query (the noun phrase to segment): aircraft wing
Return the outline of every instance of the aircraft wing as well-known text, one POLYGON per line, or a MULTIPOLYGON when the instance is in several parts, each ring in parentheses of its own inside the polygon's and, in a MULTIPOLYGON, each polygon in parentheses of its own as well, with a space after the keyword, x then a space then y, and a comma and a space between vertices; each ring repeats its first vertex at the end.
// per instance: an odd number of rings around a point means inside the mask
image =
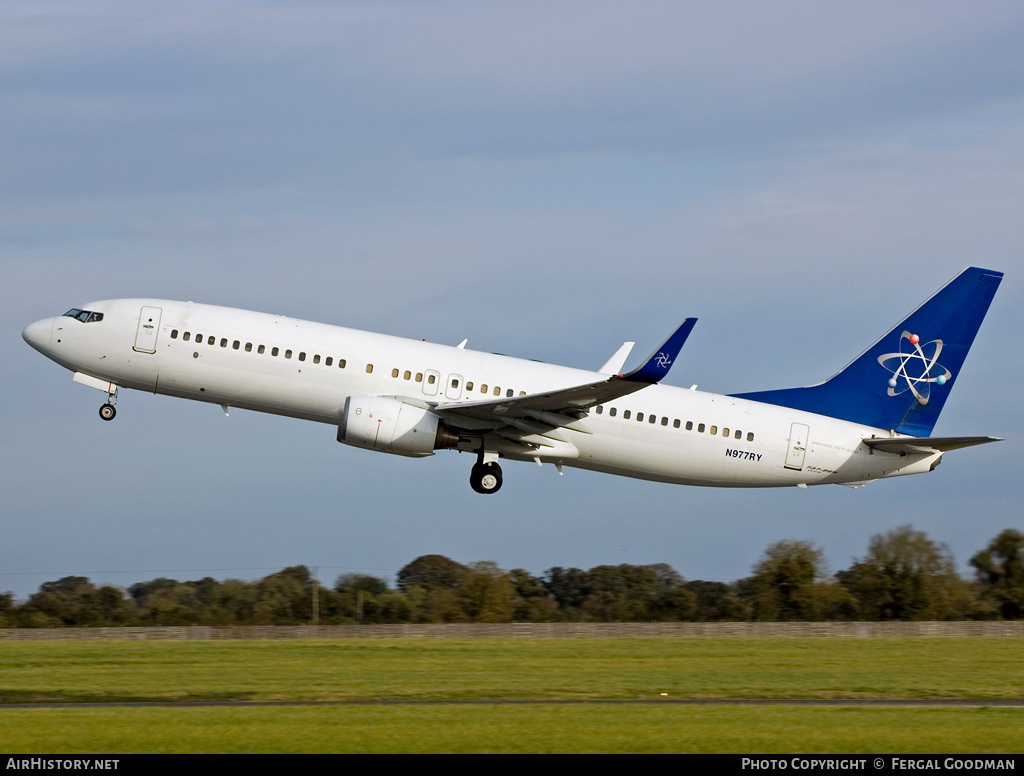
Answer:
POLYGON ((871 448, 891 453, 902 453, 913 454, 943 452, 955 449, 1002 440, 998 438, 986 436, 977 437, 933 437, 917 438, 913 437, 891 438, 872 438, 862 440, 864 444, 871 448))
POLYGON ((478 421, 493 422, 499 425, 523 425, 512 420, 527 418, 552 426, 567 426, 585 416, 590 407, 633 393, 658 382, 666 375, 696 322, 695 317, 684 321, 671 336, 636 369, 626 374, 616 375, 592 383, 541 393, 476 402, 444 402, 437 405, 434 410, 443 414, 455 425, 460 425, 459 418, 470 418, 478 421))

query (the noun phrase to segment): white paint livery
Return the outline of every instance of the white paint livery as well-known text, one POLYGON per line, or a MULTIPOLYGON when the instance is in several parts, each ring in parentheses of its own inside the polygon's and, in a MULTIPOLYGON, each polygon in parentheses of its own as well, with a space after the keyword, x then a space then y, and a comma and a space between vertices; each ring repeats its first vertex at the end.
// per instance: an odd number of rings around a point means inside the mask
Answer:
MULTIPOLYGON (((633 344, 627 342, 596 372, 542 363, 436 344, 238 309, 158 299, 119 299, 98 302, 28 326, 22 335, 31 346, 74 373, 74 380, 109 394, 100 416, 112 420, 118 387, 183 398, 314 421, 334 425, 340 442, 381 452, 419 457, 449 448, 476 455, 470 482, 476 492, 493 493, 502 485, 500 458, 575 467, 654 481, 692 485, 740 487, 802 486, 832 483, 854 486, 882 478, 933 470, 945 450, 993 440, 989 437, 917 438, 896 431, 772 403, 656 384, 664 376, 694 324, 691 318, 635 372, 617 376, 633 344)), ((890 374, 879 366, 881 392, 890 374)))

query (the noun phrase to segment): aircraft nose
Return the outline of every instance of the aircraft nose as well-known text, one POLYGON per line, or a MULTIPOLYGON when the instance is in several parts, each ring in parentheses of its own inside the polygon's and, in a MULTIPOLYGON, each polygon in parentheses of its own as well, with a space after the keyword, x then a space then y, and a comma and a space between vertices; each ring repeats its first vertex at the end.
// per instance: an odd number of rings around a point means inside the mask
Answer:
POLYGON ((49 349, 53 325, 53 319, 49 318, 32 323, 23 330, 22 336, 24 340, 35 349, 44 353, 49 349))

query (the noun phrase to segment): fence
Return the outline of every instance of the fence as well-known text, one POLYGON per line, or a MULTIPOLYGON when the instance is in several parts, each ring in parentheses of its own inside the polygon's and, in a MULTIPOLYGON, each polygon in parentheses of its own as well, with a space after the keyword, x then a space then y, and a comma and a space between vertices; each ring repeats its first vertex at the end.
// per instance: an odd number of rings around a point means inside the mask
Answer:
POLYGON ((568 623, 476 623, 308 626, 245 626, 117 627, 38 629, 30 628, 0 629, 0 641, 27 640, 181 640, 413 638, 514 638, 763 637, 927 638, 938 637, 1024 638, 1024 621, 932 621, 926 622, 798 622, 568 623))

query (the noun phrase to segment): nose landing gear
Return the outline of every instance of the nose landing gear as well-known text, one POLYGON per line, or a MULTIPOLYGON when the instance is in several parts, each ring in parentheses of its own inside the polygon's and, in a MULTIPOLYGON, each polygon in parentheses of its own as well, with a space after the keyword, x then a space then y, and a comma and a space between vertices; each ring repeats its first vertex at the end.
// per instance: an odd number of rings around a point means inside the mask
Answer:
POLYGON ((107 401, 99 410, 99 414, 102 420, 107 421, 113 420, 116 415, 117 387, 114 383, 107 383, 105 387, 107 395, 107 401))
POLYGON ((102 420, 109 421, 115 417, 116 413, 115 405, 117 400, 118 388, 116 383, 94 377, 81 372, 75 372, 73 376, 73 381, 101 391, 107 396, 107 401, 99 410, 99 414, 102 420))

